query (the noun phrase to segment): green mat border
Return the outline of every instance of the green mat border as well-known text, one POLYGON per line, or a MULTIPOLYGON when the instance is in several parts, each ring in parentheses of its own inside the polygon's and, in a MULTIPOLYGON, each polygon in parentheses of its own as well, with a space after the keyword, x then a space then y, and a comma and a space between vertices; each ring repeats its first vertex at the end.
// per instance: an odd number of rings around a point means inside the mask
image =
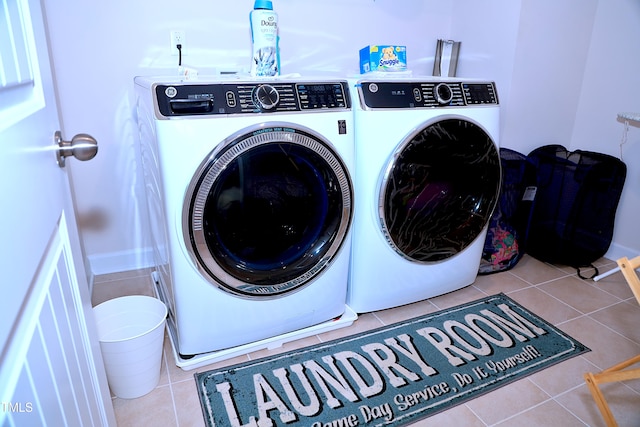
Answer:
MULTIPOLYGON (((509 371, 509 373, 485 382, 474 387, 455 392, 448 398, 436 401, 430 405, 417 405, 416 410, 403 412, 401 419, 396 419, 389 423, 358 423, 363 426, 384 425, 401 426, 427 418, 466 402, 564 361, 590 351, 589 348, 553 325, 540 316, 509 297, 502 292, 472 301, 380 327, 344 337, 294 350, 289 351, 216 369, 195 373, 194 377, 205 424, 210 427, 216 426, 207 410, 208 400, 201 384, 208 377, 222 374, 239 369, 258 366, 267 363, 272 363, 311 352, 358 340, 387 331, 410 326, 414 324, 434 319, 476 306, 497 300, 503 300, 509 304, 511 308, 519 310, 536 319, 561 338, 572 344, 567 350, 541 360, 531 365, 527 364, 521 368, 509 371)), ((319 415, 318 420, 306 421, 325 423, 331 420, 324 420, 319 415)), ((296 423, 282 425, 300 425, 296 423)))

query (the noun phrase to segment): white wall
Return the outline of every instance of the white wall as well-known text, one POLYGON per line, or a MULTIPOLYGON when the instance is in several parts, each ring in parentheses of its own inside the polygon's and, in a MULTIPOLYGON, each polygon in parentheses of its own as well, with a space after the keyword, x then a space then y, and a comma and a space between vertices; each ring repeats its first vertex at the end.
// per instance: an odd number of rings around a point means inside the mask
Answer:
POLYGON ((503 139, 504 128, 511 110, 510 102, 514 75, 514 63, 518 41, 518 34, 520 26, 520 17, 522 5, 520 1, 491 0, 480 1, 472 0, 456 0, 454 5, 451 35, 452 39, 461 41, 461 56, 456 75, 467 77, 487 78, 495 81, 501 106, 501 145, 505 145, 503 139))
POLYGON ((575 114, 580 98, 585 62, 587 58, 596 8, 599 0, 523 0, 521 9, 510 91, 503 129, 502 144, 528 154, 533 148, 546 144, 557 143, 569 148, 575 122, 575 114))
MULTIPOLYGON (((612 141, 619 139, 623 126, 614 119, 618 109, 639 110, 637 89, 633 85, 640 60, 618 48, 615 64, 600 59, 610 40, 639 40, 637 0, 489 0, 481 2, 470 0, 325 0, 320 7, 310 0, 274 0, 274 7, 279 14, 281 30, 282 72, 303 74, 334 73, 345 75, 356 73, 358 50, 366 44, 406 44, 410 66, 416 74, 431 74, 436 39, 451 38, 463 41, 458 76, 491 78, 497 81, 502 107, 502 144, 526 153, 535 146, 551 142, 609 152, 612 141), (593 99, 590 85, 598 83, 607 94, 607 115, 602 114, 605 106, 593 99), (631 68, 618 74, 615 90, 604 87, 612 68, 631 68), (621 95, 628 86, 635 95, 621 95), (603 118, 600 125, 593 117, 603 118)), ((96 159, 85 163, 70 161, 82 239, 94 274, 140 267, 149 262, 140 214, 144 205, 140 197, 141 181, 135 155, 135 130, 132 89, 133 76, 174 73, 177 57, 170 55, 169 30, 186 30, 185 64, 201 69, 247 69, 250 50, 248 15, 254 1, 196 0, 178 3, 165 0, 90 2, 79 0, 45 0, 64 133, 69 138, 80 131, 93 134, 101 143, 96 159)), ((621 226, 632 217, 639 203, 636 196, 626 196, 621 226)), ((640 238, 622 243, 640 253, 640 238)), ((629 143, 629 158, 637 144, 629 143)))
POLYGON ((621 157, 627 166, 627 178, 618 210, 613 244, 607 255, 612 259, 640 254, 640 228, 638 224, 638 214, 640 210, 640 123, 631 123, 626 144, 620 147, 624 129, 624 123, 616 117, 619 112, 640 112, 640 57, 637 53, 640 45, 640 2, 636 0, 599 0, 587 58, 585 65, 580 100, 576 113, 575 124, 570 144, 572 148, 583 148, 621 157))

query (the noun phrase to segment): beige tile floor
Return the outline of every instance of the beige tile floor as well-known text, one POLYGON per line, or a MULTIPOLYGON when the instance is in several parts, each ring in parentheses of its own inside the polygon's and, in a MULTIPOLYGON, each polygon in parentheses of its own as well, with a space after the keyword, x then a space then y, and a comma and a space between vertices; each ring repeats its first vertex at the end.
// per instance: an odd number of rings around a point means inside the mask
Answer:
MULTIPOLYGON (((229 365, 337 338, 442 309, 493 294, 503 292, 591 348, 590 352, 559 364, 429 418, 416 422, 417 426, 605 426, 584 383, 582 373, 607 367, 640 352, 640 307, 619 272, 597 282, 578 279, 573 268, 548 265, 526 255, 513 270, 480 277, 473 284, 455 292, 405 306, 361 315, 352 326, 289 343, 276 350, 264 350, 201 368, 197 371, 229 365)), ((195 370, 186 372, 175 366, 169 344, 165 341, 161 378, 157 388, 147 395, 133 400, 112 398, 119 427, 148 425, 167 426, 203 426, 204 422, 196 392, 194 377, 195 370)), ((150 271, 142 270, 97 277, 94 285, 93 304, 127 294, 152 294, 150 271)), ((606 385, 603 389, 620 426, 640 426, 640 381, 606 385)), ((602 259, 597 264, 601 273, 617 267, 613 261, 602 259)))

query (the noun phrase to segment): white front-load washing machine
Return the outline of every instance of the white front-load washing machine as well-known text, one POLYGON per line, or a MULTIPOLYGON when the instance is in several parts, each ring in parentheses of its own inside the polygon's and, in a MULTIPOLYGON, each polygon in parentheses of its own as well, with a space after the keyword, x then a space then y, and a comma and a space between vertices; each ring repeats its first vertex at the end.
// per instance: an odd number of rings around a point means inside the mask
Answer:
MULTIPOLYGON (((340 318, 345 313, 354 197, 351 176, 354 159, 354 126, 348 82, 338 80, 296 80, 278 79, 254 81, 231 77, 217 80, 186 81, 137 77, 135 81, 141 154, 148 203, 150 234, 154 251, 156 291, 169 308, 168 326, 178 364, 182 368, 197 367, 187 361, 199 355, 235 349, 253 350, 256 346, 247 345, 340 318)), ((213 361, 234 356, 238 352, 228 352, 216 359, 203 359, 213 361)))
POLYGON ((400 306, 449 292, 473 283, 477 275, 488 223, 499 196, 501 172, 498 141, 499 125, 499 103, 494 82, 407 77, 363 77, 350 83, 359 96, 354 102, 356 138, 355 190, 357 194, 355 212, 351 272, 347 303, 355 312, 366 312, 400 306))

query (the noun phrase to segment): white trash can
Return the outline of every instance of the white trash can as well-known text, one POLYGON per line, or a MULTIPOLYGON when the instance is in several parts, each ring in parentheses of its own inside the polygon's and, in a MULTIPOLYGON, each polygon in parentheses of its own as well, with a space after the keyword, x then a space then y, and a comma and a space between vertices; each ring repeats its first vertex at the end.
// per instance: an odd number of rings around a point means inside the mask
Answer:
POLYGON ((118 397, 128 399, 140 397, 152 391, 158 384, 160 375, 164 336, 164 328, 168 309, 159 299, 147 296, 134 295, 111 299, 96 306, 93 310, 97 325, 99 339, 109 385, 113 393, 118 397))

